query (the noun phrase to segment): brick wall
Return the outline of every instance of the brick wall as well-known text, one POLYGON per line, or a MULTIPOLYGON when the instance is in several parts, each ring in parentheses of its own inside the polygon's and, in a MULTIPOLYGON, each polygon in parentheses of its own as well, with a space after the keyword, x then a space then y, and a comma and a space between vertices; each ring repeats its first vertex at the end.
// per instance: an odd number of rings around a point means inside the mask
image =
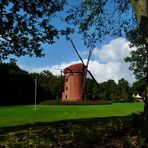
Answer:
POLYGON ((64 91, 62 95, 62 101, 81 101, 82 99, 82 73, 68 73, 66 74, 65 75, 65 80, 64 91))

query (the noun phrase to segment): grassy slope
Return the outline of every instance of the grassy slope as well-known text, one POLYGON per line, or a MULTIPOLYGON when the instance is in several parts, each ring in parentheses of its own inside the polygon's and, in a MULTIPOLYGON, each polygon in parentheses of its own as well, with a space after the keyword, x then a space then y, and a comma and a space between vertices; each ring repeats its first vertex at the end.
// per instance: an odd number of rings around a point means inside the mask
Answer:
POLYGON ((44 105, 46 106, 41 105, 37 106, 37 110, 33 110, 33 106, 27 106, 7 107, 0 107, 0 127, 14 126, 16 125, 31 124, 37 122, 48 122, 61 120, 70 119, 90 118, 103 117, 123 116, 126 116, 136 112, 144 110, 143 109, 143 103, 116 103, 118 104, 104 105, 74 105, 56 106, 48 105, 50 106, 44 105))

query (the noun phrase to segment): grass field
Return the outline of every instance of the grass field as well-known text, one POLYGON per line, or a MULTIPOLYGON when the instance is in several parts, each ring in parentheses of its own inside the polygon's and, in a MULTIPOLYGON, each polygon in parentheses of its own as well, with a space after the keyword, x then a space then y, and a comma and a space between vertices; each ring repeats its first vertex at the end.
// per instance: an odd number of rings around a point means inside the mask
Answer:
POLYGON ((34 106, 24 106, 0 107, 0 128, 4 127, 15 126, 19 125, 32 124, 38 122, 49 122, 63 120, 79 119, 88 118, 110 117, 121 116, 127 116, 133 113, 140 112, 138 111, 143 111, 143 108, 144 104, 142 103, 114 103, 116 104, 104 105, 58 105, 60 106, 52 105, 39 105, 37 106, 37 110, 34 110, 34 106))

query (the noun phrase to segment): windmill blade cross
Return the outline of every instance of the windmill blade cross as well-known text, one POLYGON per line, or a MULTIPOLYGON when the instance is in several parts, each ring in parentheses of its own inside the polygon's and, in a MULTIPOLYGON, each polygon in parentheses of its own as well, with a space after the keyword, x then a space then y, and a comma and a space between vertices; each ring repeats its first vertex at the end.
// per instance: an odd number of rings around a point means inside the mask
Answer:
MULTIPOLYGON (((87 74, 88 68, 87 70, 90 59, 92 51, 92 49, 90 49, 88 57, 87 63, 85 67, 84 72, 83 85, 83 90, 85 94, 86 88, 86 80, 87 74)), ((86 98, 85 97, 85 99, 86 99, 86 98)))
POLYGON ((73 42, 72 39, 70 41, 78 56, 83 64, 85 65, 80 55, 73 42))
MULTIPOLYGON (((86 88, 86 84, 87 70, 88 66, 91 55, 91 49, 89 52, 87 63, 85 67, 84 66, 84 71, 83 82, 82 87, 83 85, 83 92, 85 95, 86 88)), ((85 97, 85 99, 86 99, 86 98, 85 97)))

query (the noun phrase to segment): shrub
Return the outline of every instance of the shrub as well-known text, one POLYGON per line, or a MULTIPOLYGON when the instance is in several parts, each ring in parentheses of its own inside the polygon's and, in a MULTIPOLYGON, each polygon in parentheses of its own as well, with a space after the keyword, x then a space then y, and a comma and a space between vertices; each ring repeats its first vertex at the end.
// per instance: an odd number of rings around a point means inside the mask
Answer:
POLYGON ((71 102, 67 101, 53 100, 49 100, 51 101, 44 101, 39 103, 42 105, 99 105, 112 104, 112 101, 106 101, 102 100, 98 101, 75 101, 71 102))

